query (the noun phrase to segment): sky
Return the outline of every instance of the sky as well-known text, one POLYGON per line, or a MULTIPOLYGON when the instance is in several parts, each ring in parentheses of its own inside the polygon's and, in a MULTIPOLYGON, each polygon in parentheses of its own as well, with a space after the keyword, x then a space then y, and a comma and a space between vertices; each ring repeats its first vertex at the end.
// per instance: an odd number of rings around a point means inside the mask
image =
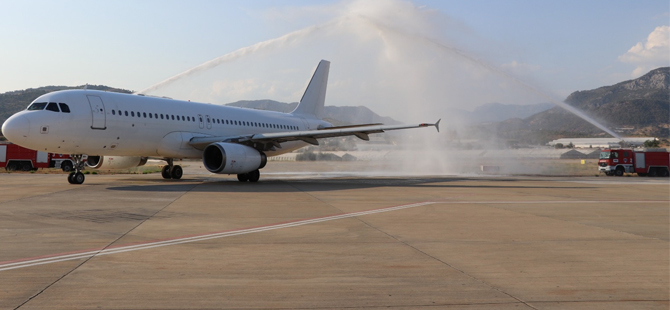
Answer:
POLYGON ((100 84, 184 100, 223 104, 240 100, 269 99, 286 102, 298 101, 320 59, 331 60, 327 105, 348 106, 365 105, 379 114, 405 121, 448 115, 451 109, 471 110, 486 103, 528 104, 561 100, 574 91, 591 89, 638 77, 655 68, 670 65, 670 5, 667 0, 607 1, 454 0, 237 1, 0 1, 0 92, 54 85, 100 84), (209 65, 183 77, 179 74, 209 61, 209 65), (175 81, 163 84, 159 82, 176 76, 175 81))

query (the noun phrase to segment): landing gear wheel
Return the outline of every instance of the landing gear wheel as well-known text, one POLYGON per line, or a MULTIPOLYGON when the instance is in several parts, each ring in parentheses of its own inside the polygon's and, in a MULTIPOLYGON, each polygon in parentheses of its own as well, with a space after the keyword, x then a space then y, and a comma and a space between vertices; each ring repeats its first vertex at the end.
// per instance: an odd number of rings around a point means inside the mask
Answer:
POLYGON ((83 166, 82 155, 71 155, 72 159, 74 163, 74 167, 75 171, 69 173, 68 176, 68 182, 71 184, 83 184, 85 177, 83 173, 80 172, 83 168, 83 166))
POLYGON ((170 170, 170 166, 168 165, 167 165, 162 168, 161 174, 164 179, 170 179, 172 178, 170 170))
POLYGON ((181 179, 181 178, 183 175, 183 170, 181 166, 177 165, 175 165, 171 170, 170 174, 171 178, 176 180, 181 179))
POLYGON ((258 182, 260 178, 260 174, 259 170, 255 170, 251 172, 250 172, 247 174, 249 182, 258 182))
POLYGON ((615 170, 615 175, 618 176, 623 176, 624 174, 624 169, 620 167, 615 170))
POLYGON ((238 174, 237 177, 240 182, 245 182, 249 181, 249 175, 246 173, 242 174, 238 174))
POLYGON ((658 176, 661 177, 668 177, 670 173, 669 172, 667 169, 661 168, 659 172, 658 171, 658 176))
POLYGON ((85 177, 83 173, 79 172, 71 172, 68 176, 68 182, 71 184, 83 184, 84 180, 85 182, 85 177))

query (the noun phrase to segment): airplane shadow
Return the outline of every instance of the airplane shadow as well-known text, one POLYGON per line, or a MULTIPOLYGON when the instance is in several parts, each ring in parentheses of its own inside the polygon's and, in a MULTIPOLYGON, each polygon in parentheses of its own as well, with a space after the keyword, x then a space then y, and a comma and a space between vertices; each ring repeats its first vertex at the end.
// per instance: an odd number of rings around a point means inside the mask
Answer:
POLYGON ((246 192, 255 193, 333 191, 388 187, 415 188, 441 188, 446 189, 450 188, 515 189, 555 189, 553 188, 591 190, 591 186, 583 184, 579 186, 541 185, 545 181, 551 181, 551 179, 533 179, 534 183, 529 183, 528 179, 500 178, 462 177, 454 176, 452 177, 408 177, 386 178, 344 178, 310 179, 262 180, 256 183, 242 182, 231 179, 188 179, 179 181, 156 179, 156 184, 144 185, 111 186, 108 190, 122 191, 147 192, 246 192))

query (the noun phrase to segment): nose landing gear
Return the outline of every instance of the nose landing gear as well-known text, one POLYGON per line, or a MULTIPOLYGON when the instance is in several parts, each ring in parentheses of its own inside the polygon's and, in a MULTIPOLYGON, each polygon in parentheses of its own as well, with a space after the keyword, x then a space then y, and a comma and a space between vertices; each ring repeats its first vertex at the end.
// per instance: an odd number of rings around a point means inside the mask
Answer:
POLYGON ((71 184, 83 184, 85 180, 84 174, 80 171, 84 168, 83 167, 82 155, 71 155, 71 157, 74 162, 74 167, 75 171, 69 173, 68 178, 68 182, 71 184))

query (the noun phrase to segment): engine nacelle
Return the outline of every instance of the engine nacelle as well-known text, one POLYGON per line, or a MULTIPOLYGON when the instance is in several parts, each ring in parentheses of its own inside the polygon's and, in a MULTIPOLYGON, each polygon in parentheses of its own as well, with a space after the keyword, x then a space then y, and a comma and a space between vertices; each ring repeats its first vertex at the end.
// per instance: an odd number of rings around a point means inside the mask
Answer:
POLYGON ((86 162, 86 166, 90 168, 97 169, 126 169, 145 165, 147 161, 146 157, 117 156, 88 156, 86 162))
POLYGON ((253 148, 240 144, 219 142, 210 144, 204 149, 203 156, 203 163, 206 169, 212 173, 227 174, 241 174, 250 172, 264 167, 267 162, 267 158, 265 154, 253 148))

